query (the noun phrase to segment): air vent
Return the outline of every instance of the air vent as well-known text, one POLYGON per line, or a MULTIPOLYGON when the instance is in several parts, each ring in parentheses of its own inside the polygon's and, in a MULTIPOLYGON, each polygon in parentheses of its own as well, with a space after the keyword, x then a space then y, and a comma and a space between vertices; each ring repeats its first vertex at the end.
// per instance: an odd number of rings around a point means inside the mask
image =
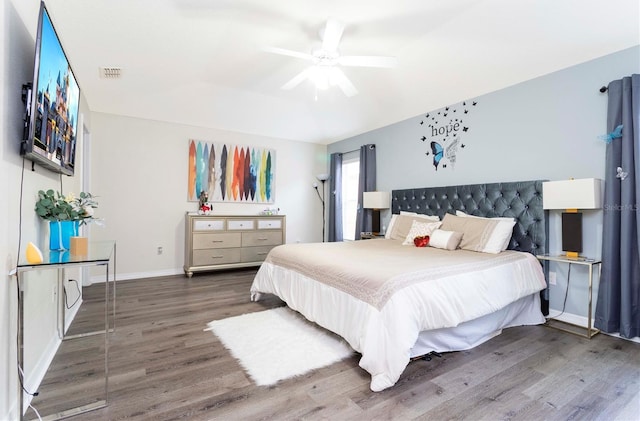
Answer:
POLYGON ((122 72, 122 68, 118 67, 101 67, 100 70, 100 76, 101 78, 110 79, 116 79, 121 78, 122 72))

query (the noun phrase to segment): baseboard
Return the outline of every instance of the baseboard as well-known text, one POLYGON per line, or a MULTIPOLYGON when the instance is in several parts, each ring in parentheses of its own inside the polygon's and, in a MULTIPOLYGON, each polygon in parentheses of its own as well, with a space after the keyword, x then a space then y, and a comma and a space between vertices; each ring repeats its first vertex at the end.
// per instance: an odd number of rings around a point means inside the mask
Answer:
MULTIPOLYGON (((560 321, 570 323, 574 325, 581 326, 587 329, 588 319, 586 316, 579 316, 574 314, 568 313, 562 313, 558 310, 550 309, 548 318, 553 318, 560 321)), ((600 332, 603 334, 637 343, 640 343, 640 337, 628 338, 621 337, 618 333, 612 333, 600 332)), ((592 329, 594 321, 592 318, 592 329)))
MULTIPOLYGON (((574 314, 568 313, 561 313, 561 311, 550 309, 549 314, 547 318, 552 318, 564 322, 573 324, 577 326, 581 326, 587 329, 588 319, 586 316, 579 316, 574 314)), ((592 323, 593 325, 593 318, 592 323)))

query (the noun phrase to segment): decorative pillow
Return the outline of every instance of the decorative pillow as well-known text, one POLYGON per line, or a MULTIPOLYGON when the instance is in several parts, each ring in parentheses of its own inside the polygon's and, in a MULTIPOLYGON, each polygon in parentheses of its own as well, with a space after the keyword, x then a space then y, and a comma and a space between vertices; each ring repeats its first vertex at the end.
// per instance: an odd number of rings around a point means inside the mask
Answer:
POLYGON ((411 228, 404 241, 402 244, 405 245, 414 245, 414 238, 419 237, 428 236, 441 225, 441 222, 425 222, 413 221, 411 228))
POLYGON ((502 217, 486 218, 467 214, 461 211, 456 211, 456 216, 488 220, 498 221, 498 224, 493 233, 485 248, 492 251, 484 251, 490 253, 498 253, 507 249, 513 232, 513 228, 516 222, 515 218, 507 217, 502 217))
POLYGON ((449 250, 455 250, 458 246, 462 240, 463 234, 458 232, 448 231, 437 229, 431 233, 429 242, 429 246, 449 250))
POLYGON ((418 247, 425 247, 429 244, 430 238, 429 236, 417 236, 419 237, 415 237, 413 241, 415 246, 418 247))
POLYGON ((491 253, 496 254, 501 251, 499 247, 488 247, 490 241, 499 221, 488 219, 464 217, 460 217, 450 214, 446 214, 443 220, 441 228, 450 231, 461 232, 463 237, 459 247, 466 250, 491 253))
POLYGON ((432 221, 435 222, 440 222, 436 215, 436 217, 428 217, 425 215, 396 215, 395 219, 392 226, 388 229, 389 236, 385 238, 400 240, 405 240, 411 228, 413 222, 415 221, 424 223, 432 221))

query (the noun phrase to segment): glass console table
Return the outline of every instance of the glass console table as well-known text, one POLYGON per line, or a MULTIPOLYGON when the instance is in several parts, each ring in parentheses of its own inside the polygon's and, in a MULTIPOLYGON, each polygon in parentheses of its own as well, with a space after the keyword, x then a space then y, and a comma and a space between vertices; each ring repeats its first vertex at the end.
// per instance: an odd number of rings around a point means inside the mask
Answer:
MULTIPOLYGON (((54 414, 47 414, 46 419, 57 420, 97 409, 106 407, 108 403, 108 353, 109 333, 114 331, 115 325, 116 286, 115 282, 116 264, 116 243, 113 241, 89 242, 88 253, 85 255, 71 255, 69 251, 43 251, 43 262, 36 264, 27 262, 24 256, 20 256, 16 271, 19 283, 18 324, 18 364, 21 371, 24 366, 24 298, 25 282, 37 282, 37 280, 26 280, 21 275, 29 271, 58 270, 57 287, 58 336, 63 341, 71 340, 99 335, 104 335, 104 367, 104 395, 92 402, 61 411, 57 410, 54 414), (76 267, 90 267, 93 266, 101 266, 105 268, 104 296, 104 329, 95 330, 66 336, 64 327, 66 306, 62 297, 64 278, 64 270, 76 267), (110 300, 112 305, 112 319, 110 324, 110 300), (60 318, 63 322, 60 327, 60 318)), ((19 410, 21 420, 25 418, 25 397, 22 385, 22 381, 18 381, 18 393, 20 404, 19 410)))

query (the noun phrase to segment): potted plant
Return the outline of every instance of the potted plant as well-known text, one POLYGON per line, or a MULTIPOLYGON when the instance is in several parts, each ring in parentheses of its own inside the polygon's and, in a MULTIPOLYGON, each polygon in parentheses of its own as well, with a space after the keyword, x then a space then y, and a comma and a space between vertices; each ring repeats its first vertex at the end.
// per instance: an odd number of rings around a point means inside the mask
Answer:
POLYGON ((46 191, 42 190, 38 191, 38 198, 35 208, 37 215, 49 222, 50 230, 50 250, 68 250, 70 247, 70 237, 78 235, 78 229, 79 225, 86 224, 96 219, 94 216, 94 209, 98 207, 98 204, 91 193, 81 192, 77 198, 74 194, 64 196, 59 192, 50 189, 46 191))

